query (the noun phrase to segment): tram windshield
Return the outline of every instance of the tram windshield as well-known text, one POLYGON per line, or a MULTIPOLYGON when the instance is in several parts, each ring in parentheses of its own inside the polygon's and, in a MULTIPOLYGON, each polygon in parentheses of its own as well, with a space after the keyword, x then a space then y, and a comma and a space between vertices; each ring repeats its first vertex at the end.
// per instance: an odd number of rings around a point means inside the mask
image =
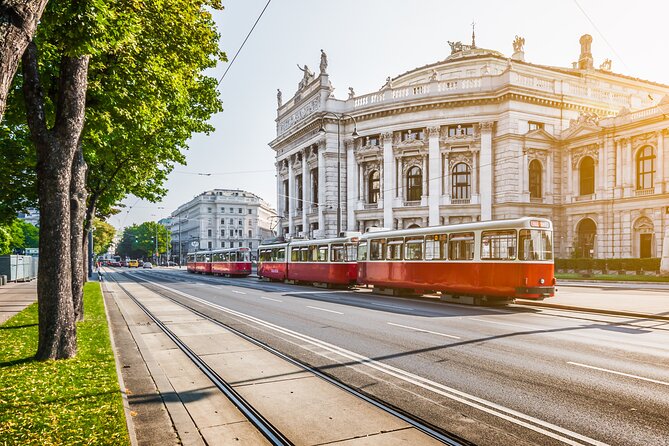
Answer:
POLYGON ((524 229, 520 231, 519 238, 519 260, 553 260, 553 253, 551 232, 543 230, 530 230, 524 229))

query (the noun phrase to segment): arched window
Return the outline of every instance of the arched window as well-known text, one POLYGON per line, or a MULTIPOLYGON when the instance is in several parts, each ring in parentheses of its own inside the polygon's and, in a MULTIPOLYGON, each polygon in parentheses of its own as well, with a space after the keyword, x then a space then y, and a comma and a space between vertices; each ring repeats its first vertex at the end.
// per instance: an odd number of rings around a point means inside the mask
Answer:
POLYGON ((465 163, 457 163, 452 170, 452 199, 459 200, 466 199, 470 199, 471 185, 471 171, 469 166, 465 163))
POLYGON ((529 188, 530 198, 542 198, 542 167, 541 162, 535 159, 530 162, 529 167, 529 188))
POLYGON ((637 190, 648 189, 652 188, 654 186, 655 160, 655 156, 653 152, 653 148, 651 146, 647 146, 638 151, 636 159, 637 185, 637 190))
POLYGON ((581 160, 579 169, 580 189, 580 195, 589 195, 594 193, 595 177, 594 161, 591 157, 587 156, 581 160))
POLYGON ((373 204, 378 202, 380 195, 380 174, 378 170, 374 170, 369 174, 368 179, 368 203, 373 204))
POLYGON ((420 201, 422 194, 422 173, 420 167, 414 166, 408 170, 406 179, 407 185, 407 201, 420 201))
POLYGON ((577 239, 575 245, 576 256, 582 258, 591 258, 594 252, 596 229, 596 224, 591 218, 585 218, 578 223, 577 230, 577 239))

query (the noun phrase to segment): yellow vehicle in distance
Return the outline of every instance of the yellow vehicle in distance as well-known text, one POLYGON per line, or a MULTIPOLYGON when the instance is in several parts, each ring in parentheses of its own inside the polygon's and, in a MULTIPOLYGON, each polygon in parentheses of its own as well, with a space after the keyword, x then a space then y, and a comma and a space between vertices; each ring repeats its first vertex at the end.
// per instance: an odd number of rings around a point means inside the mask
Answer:
POLYGON ((128 267, 131 268, 137 268, 139 267, 139 263, 138 260, 129 260, 128 263, 128 267))

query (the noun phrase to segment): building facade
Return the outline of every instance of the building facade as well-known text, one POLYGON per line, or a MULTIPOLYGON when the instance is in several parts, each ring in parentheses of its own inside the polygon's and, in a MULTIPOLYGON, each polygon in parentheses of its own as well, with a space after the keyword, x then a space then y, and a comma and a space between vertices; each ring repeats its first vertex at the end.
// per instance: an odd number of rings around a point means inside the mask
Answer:
POLYGON ((337 234, 337 213, 341 213, 341 230, 365 231, 369 227, 405 228, 527 216, 546 217, 554 221, 557 257, 659 257, 669 224, 669 86, 614 73, 608 60, 595 69, 590 49, 591 37, 581 37, 581 53, 570 69, 526 63, 523 49, 524 39, 516 37, 511 58, 499 52, 450 41, 451 53, 446 59, 387 79, 381 90, 358 96, 351 87, 347 100, 336 99, 327 72, 327 56, 322 52, 320 74, 311 73, 306 66, 294 97, 284 103, 278 92, 277 136, 270 144, 276 155, 278 208, 281 233, 291 236, 331 237, 337 234))
POLYGON ((239 247, 250 248, 254 256, 261 240, 274 237, 273 227, 277 224, 276 212, 268 203, 253 193, 240 190, 215 189, 200 194, 174 211, 165 223, 171 234, 172 254, 173 258, 181 258, 181 264, 186 253, 195 251, 239 247))

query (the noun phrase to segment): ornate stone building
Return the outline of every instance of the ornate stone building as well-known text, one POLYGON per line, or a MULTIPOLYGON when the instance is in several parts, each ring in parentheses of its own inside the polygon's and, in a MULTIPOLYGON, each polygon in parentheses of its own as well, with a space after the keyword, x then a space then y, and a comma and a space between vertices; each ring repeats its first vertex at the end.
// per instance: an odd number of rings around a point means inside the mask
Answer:
POLYGON ((347 100, 336 99, 327 72, 327 56, 321 52, 321 70, 317 76, 305 66, 297 92, 285 104, 278 93, 277 136, 270 144, 276 155, 278 207, 281 231, 289 236, 332 237, 337 233, 337 212, 341 211, 341 230, 363 231, 372 226, 403 228, 515 217, 526 215, 547 217, 555 222, 555 246, 558 258, 576 255, 600 257, 659 257, 669 225, 669 95, 669 86, 614 73, 608 60, 595 69, 590 49, 591 37, 581 37, 581 54, 571 68, 545 66, 526 62, 523 50, 524 39, 516 37, 511 58, 499 52, 450 41, 451 53, 446 59, 388 79, 378 91, 357 96, 350 87, 347 100))
POLYGON ((171 233, 172 256, 177 259, 181 254, 181 264, 186 253, 195 251, 239 247, 248 247, 255 253, 262 240, 274 237, 273 228, 276 224, 276 212, 263 199, 252 193, 240 190, 216 189, 202 193, 180 207, 166 220, 165 225, 171 233))

